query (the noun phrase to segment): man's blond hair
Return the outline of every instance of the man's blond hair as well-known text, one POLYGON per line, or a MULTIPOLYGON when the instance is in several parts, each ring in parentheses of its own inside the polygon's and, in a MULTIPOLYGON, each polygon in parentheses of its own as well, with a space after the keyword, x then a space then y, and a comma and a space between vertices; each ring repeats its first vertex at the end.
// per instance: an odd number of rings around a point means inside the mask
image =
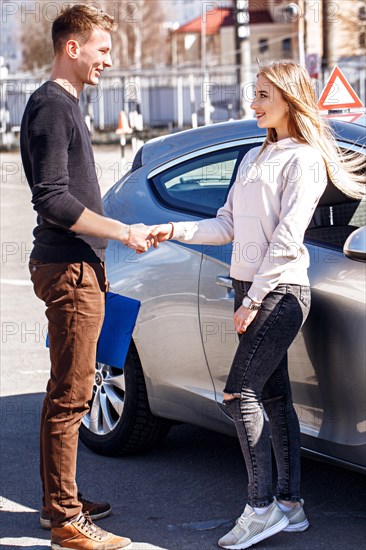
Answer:
POLYGON ((66 42, 71 38, 77 39, 81 44, 85 44, 94 28, 100 28, 113 33, 117 27, 114 18, 96 7, 79 4, 71 7, 64 8, 58 17, 54 21, 52 27, 52 38, 55 55, 61 53, 66 42))

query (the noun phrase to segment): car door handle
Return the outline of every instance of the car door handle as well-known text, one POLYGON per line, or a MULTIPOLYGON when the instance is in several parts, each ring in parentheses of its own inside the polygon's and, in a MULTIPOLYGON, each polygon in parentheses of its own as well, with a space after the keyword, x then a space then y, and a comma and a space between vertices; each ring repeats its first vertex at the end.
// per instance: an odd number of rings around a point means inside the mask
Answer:
POLYGON ((220 276, 220 275, 216 277, 216 285, 217 283, 220 287, 221 286, 231 289, 233 288, 232 283, 232 278, 228 276, 220 276))

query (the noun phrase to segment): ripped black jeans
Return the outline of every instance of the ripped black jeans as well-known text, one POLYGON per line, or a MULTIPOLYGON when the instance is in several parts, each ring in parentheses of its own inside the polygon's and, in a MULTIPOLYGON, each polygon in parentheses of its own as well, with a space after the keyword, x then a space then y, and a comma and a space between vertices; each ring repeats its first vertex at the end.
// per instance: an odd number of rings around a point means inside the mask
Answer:
MULTIPOLYGON (((295 338, 307 316, 310 306, 310 287, 288 284, 279 284, 275 290, 266 296, 257 315, 245 333, 241 334, 237 351, 234 358, 224 391, 238 397, 225 403, 234 419, 249 478, 248 493, 248 502, 251 506, 262 507, 269 505, 273 501, 271 441, 275 456, 278 476, 277 485, 277 498, 290 501, 300 501, 300 436, 299 423, 293 404, 287 364, 287 350, 295 338)), ((235 292, 235 310, 239 308, 252 283, 233 280, 233 285, 235 292)))

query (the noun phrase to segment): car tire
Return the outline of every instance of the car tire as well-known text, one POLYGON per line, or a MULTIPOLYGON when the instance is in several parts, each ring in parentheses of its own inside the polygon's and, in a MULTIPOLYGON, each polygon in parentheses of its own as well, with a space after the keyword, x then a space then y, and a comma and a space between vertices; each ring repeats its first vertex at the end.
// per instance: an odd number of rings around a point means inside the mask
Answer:
POLYGON ((135 345, 131 343, 123 371, 105 364, 97 363, 94 387, 90 410, 83 419, 80 429, 80 438, 85 445, 95 453, 109 456, 135 454, 144 452, 163 440, 168 433, 172 424, 169 420, 158 418, 151 413, 149 406, 145 381, 139 357, 135 345))

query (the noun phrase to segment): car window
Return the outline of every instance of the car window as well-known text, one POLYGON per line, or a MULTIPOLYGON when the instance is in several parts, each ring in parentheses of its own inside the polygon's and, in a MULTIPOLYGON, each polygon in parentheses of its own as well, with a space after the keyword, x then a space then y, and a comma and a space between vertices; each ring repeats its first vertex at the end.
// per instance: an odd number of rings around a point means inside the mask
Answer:
POLYGON ((234 181, 238 167, 244 155, 254 144, 246 144, 227 149, 206 153, 169 168, 152 178, 153 189, 162 203, 175 210, 190 212, 204 216, 215 215, 217 211, 225 202, 229 189, 234 181))
MULTIPOLYGON (((238 168, 243 157, 250 148, 259 144, 255 142, 237 146, 222 150, 205 153, 170 167, 156 175, 151 180, 153 189, 159 201, 169 208, 184 213, 190 213, 199 215, 203 217, 214 216, 219 208, 224 204, 229 190, 235 179, 238 168)), ((325 192, 322 197, 306 232, 306 241, 341 251, 345 241, 351 232, 366 223, 366 202, 352 199, 346 196, 329 181, 325 192)))
POLYGON ((327 187, 319 202, 312 219, 306 232, 306 241, 312 244, 319 244, 335 250, 342 250, 347 237, 356 229, 366 224, 366 203, 365 199, 357 200, 347 197, 328 180, 327 187))

